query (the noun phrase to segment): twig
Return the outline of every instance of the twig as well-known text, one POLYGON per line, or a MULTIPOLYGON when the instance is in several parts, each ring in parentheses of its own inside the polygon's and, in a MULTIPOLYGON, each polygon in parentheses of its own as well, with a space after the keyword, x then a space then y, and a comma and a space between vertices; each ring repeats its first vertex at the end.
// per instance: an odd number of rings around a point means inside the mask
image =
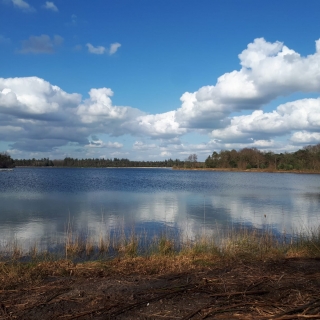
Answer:
POLYGON ((286 315, 279 318, 275 318, 281 320, 285 320, 298 319, 296 318, 301 319, 320 319, 320 314, 314 315, 306 315, 300 314, 297 314, 293 315, 286 315))
MULTIPOLYGON (((211 297, 218 297, 229 296, 227 297, 238 295, 248 295, 261 294, 265 294, 270 292, 268 291, 250 291, 246 292, 231 292, 216 294, 211 295, 211 297)), ((210 303, 195 310, 194 310, 181 319, 182 320, 187 320, 191 318, 202 310, 210 307, 214 302, 215 301, 211 301, 210 303)))
MULTIPOLYGON (((313 305, 314 304, 319 304, 320 300, 320 299, 316 299, 312 301, 299 307, 297 307, 293 309, 286 311, 274 316, 273 319, 278 319, 276 318, 287 319, 285 318, 282 317, 292 313, 296 313, 300 311, 302 311, 307 308, 313 305)), ((291 318, 293 317, 289 318, 288 319, 293 319, 291 318)))
POLYGON ((45 300, 45 302, 39 303, 34 304, 28 307, 21 310, 19 311, 22 312, 25 314, 25 312, 29 311, 34 308, 42 306, 48 303, 60 295, 70 290, 70 287, 67 287, 52 295, 45 300))
POLYGON ((99 312, 106 311, 112 308, 117 306, 118 305, 113 305, 108 307, 104 307, 97 309, 91 310, 82 312, 75 315, 64 315, 58 317, 60 318, 65 318, 69 320, 77 319, 77 318, 88 315, 99 312))
MULTIPOLYGON (((260 281, 255 284, 249 285, 247 289, 248 291, 250 289, 251 290, 256 287, 265 282, 266 282, 266 279, 264 279, 260 281)), ((268 277, 267 280, 269 280, 268 277)))
POLYGON ((177 294, 182 292, 188 290, 192 289, 196 287, 196 285, 191 285, 181 288, 183 289, 176 290, 162 294, 153 298, 145 299, 139 302, 129 305, 126 306, 108 315, 113 317, 121 314, 125 312, 140 306, 142 305, 146 305, 151 302, 159 300, 168 296, 177 294))
POLYGON ((260 295, 269 293, 269 291, 263 290, 260 290, 256 291, 252 291, 234 292, 228 292, 224 293, 212 294, 209 296, 214 297, 222 297, 227 296, 229 297, 239 295, 260 295))
POLYGON ((241 303, 235 304, 228 306, 221 307, 210 311, 204 315, 201 319, 205 319, 206 318, 210 315, 217 313, 220 313, 234 311, 238 311, 239 309, 237 308, 247 305, 251 305, 255 303, 241 302, 241 303))

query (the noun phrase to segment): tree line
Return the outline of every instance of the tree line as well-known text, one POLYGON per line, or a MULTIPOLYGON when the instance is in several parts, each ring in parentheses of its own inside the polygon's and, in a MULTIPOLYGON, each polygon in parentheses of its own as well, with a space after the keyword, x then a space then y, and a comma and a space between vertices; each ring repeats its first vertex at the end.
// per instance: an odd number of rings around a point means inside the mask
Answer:
POLYGON ((7 152, 0 152, 0 167, 1 169, 6 168, 13 168, 15 167, 15 163, 13 159, 11 157, 7 152))
POLYGON ((255 148, 245 148, 238 151, 236 150, 221 150, 220 153, 214 152, 205 161, 205 167, 210 168, 236 168, 241 170, 252 169, 286 170, 284 171, 293 170, 303 170, 320 171, 320 144, 315 145, 310 145, 291 153, 285 153, 263 152, 255 148))
POLYGON ((132 161, 126 158, 113 158, 108 159, 100 158, 93 158, 81 159, 75 158, 67 157, 62 160, 51 160, 48 158, 44 158, 39 160, 33 159, 29 159, 15 160, 16 166, 36 166, 73 167, 168 167, 181 166, 181 161, 178 159, 174 160, 170 159, 161 161, 132 161))
POLYGON ((132 161, 126 158, 101 159, 97 158, 80 159, 68 157, 62 160, 50 160, 49 158, 35 159, 17 159, 13 160, 8 153, 4 152, 0 153, 0 168, 11 168, 15 166, 52 167, 164 167, 187 168, 213 168, 246 170, 251 169, 264 169, 273 171, 280 170, 295 170, 320 171, 320 144, 315 145, 310 145, 291 153, 283 153, 265 152, 261 151, 256 148, 244 148, 240 150, 222 150, 219 152, 214 151, 204 162, 198 162, 197 154, 190 154, 184 161, 171 159, 159 161, 132 161))

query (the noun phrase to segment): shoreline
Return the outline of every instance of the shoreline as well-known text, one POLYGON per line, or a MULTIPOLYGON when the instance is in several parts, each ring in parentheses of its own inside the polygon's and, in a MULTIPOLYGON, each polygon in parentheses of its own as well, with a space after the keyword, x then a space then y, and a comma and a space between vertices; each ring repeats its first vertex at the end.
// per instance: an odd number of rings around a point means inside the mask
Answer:
POLYGON ((281 170, 261 169, 248 169, 228 168, 186 168, 172 167, 173 170, 190 171, 207 171, 228 172, 237 172, 258 173, 284 173, 305 174, 320 174, 320 171, 316 171, 296 170, 281 170))
MULTIPOLYGON (((45 168, 56 169, 54 168, 60 169, 64 169, 62 168, 69 169, 164 169, 180 171, 205 171, 228 172, 236 172, 257 173, 281 173, 304 174, 320 174, 320 171, 300 170, 285 170, 263 169, 249 169, 227 168, 193 168, 171 167, 78 167, 56 166, 16 166, 15 168, 37 168, 41 169, 45 168)), ((15 169, 11 168, 9 169, 0 170, 1 171, 11 171, 15 169)))
POLYGON ((286 315, 290 315, 290 319, 297 319, 303 311, 304 318, 320 319, 320 289, 319 273, 320 265, 320 233, 317 238, 312 237, 303 244, 303 238, 287 251, 271 234, 242 233, 234 236, 232 243, 226 243, 225 250, 221 251, 208 239, 203 239, 179 253, 173 251, 169 238, 159 242, 158 251, 147 255, 136 255, 134 242, 124 244, 118 256, 107 259, 98 259, 91 261, 75 261, 69 258, 53 259, 49 256, 42 258, 36 255, 29 261, 21 261, 13 257, 8 261, 0 260, 0 279, 1 319, 32 319, 36 320, 69 319, 129 319, 167 319, 192 320, 209 318, 232 319, 237 314, 236 319, 289 319, 286 315))

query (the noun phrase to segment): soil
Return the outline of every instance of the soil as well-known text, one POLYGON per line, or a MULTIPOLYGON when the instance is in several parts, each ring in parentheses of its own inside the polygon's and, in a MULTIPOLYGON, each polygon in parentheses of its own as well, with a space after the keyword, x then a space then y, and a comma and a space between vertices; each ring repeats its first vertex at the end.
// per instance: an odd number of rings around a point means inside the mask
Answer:
POLYGON ((35 283, 16 283, 13 287, 0 291, 0 319, 62 319, 66 320, 79 319, 185 319, 320 319, 320 259, 283 259, 278 261, 258 262, 234 262, 223 265, 207 266, 176 272, 138 274, 133 271, 110 273, 101 270, 85 271, 78 273, 70 271, 67 275, 61 276, 48 275, 35 283))

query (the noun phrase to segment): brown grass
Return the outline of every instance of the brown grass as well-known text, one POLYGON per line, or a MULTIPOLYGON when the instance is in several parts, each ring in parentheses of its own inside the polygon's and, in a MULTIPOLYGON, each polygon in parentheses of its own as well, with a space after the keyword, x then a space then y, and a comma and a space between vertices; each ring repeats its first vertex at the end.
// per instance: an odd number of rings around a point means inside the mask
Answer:
POLYGON ((0 265, 0 281, 3 288, 22 281, 31 281, 51 275, 64 275, 85 272, 97 272, 106 271, 116 273, 130 273, 149 274, 167 272, 179 272, 201 266, 206 267, 218 264, 224 264, 233 261, 239 263, 251 261, 263 261, 278 260, 288 258, 320 258, 320 229, 294 235, 290 239, 277 237, 269 231, 252 230, 243 228, 242 230, 232 231, 218 242, 213 237, 201 236, 194 241, 189 240, 179 244, 177 239, 163 235, 154 238, 146 247, 141 248, 141 242, 145 247, 146 243, 142 241, 142 236, 132 233, 127 236, 123 233, 118 239, 114 238, 110 242, 110 237, 100 237, 97 243, 89 237, 82 239, 77 235, 70 233, 66 237, 64 258, 58 254, 51 254, 47 252, 40 252, 35 244, 28 253, 23 253, 17 242, 13 242, 11 249, 2 254, 0 265), (93 256, 95 257, 95 261, 83 262, 93 256), (76 264, 72 261, 84 261, 76 264))

